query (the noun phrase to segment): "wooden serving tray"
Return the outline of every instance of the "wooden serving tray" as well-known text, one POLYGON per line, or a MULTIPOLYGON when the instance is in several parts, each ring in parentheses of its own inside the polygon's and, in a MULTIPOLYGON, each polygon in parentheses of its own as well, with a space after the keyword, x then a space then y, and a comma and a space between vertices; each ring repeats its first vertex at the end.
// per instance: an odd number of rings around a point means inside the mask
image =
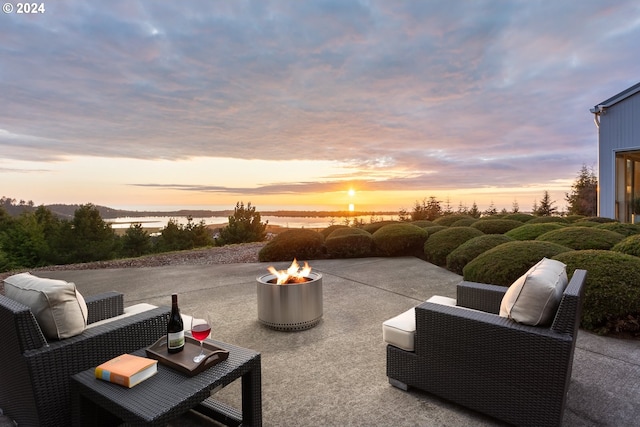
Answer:
POLYGON ((165 335, 145 350, 148 357, 157 360, 163 364, 179 371, 189 376, 193 376, 227 359, 230 351, 221 348, 205 340, 203 346, 205 357, 201 362, 197 363, 193 362, 193 357, 200 353, 200 343, 192 337, 185 335, 185 345, 184 350, 178 353, 170 354, 167 349, 167 336, 165 335))

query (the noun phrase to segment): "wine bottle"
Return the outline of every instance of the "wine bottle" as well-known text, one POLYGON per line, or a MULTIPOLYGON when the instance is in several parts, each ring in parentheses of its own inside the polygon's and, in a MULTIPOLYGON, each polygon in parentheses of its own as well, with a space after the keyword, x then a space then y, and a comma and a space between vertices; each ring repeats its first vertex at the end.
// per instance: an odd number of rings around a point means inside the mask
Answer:
POLYGON ((183 322, 178 305, 177 294, 172 294, 172 306, 171 313, 167 327, 167 349, 169 353, 177 353, 183 350, 185 342, 184 333, 184 327, 183 322))

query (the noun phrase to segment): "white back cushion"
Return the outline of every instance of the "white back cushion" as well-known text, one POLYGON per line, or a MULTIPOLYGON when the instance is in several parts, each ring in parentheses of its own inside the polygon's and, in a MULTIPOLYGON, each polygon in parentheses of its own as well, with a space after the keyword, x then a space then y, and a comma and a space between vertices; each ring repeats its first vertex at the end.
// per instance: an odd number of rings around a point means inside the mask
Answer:
POLYGON ((51 339, 62 339, 77 335, 83 332, 87 323, 87 308, 84 298, 77 290, 74 283, 61 280, 42 278, 26 273, 20 273, 4 279, 5 296, 30 307, 46 338, 51 339))
POLYGON ((510 286, 502 300, 500 308, 500 316, 509 318, 520 323, 535 326, 549 325, 553 320, 564 291, 568 283, 565 264, 555 260, 543 258, 510 286))

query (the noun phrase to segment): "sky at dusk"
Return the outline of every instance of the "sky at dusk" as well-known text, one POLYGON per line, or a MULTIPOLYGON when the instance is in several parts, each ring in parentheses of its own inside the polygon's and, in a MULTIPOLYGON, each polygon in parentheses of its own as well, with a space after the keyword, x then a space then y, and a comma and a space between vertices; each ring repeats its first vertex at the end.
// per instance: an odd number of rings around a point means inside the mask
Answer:
POLYGON ((453 206, 512 208, 514 202, 525 212, 548 191, 560 210, 582 165, 597 169, 597 131, 589 108, 640 81, 640 1, 524 1, 348 1, 209 1, 168 2, 141 0, 99 2, 48 0, 42 14, 0 13, 0 196, 33 201, 36 205, 55 203, 89 203, 127 209, 233 208, 237 201, 250 202, 260 210, 282 208, 304 210, 346 209, 352 203, 356 210, 410 210, 416 202, 432 196, 453 206))

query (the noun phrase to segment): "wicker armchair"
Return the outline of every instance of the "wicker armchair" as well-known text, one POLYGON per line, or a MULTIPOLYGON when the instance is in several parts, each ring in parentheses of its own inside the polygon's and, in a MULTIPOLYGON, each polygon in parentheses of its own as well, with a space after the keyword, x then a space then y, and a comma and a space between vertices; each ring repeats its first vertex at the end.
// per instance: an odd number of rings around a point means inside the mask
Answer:
POLYGON ((571 375, 575 345, 580 319, 586 271, 576 269, 565 291, 551 327, 527 326, 498 316, 500 303, 507 288, 463 281, 457 288, 457 305, 475 310, 426 302, 416 307, 415 352, 406 351, 391 345, 387 345, 387 374, 391 383, 400 388, 415 387, 512 424, 538 426, 561 425, 571 375))
MULTIPOLYGON (((58 341, 46 341, 29 307, 0 294, 0 335, 2 342, 0 353, 0 408, 21 426, 67 426, 71 424, 70 376, 123 353, 131 352, 153 343, 166 332, 169 309, 160 307, 89 328, 79 335, 58 341)), ((111 292, 86 298, 88 310, 88 324, 123 314, 123 294, 111 292)))

